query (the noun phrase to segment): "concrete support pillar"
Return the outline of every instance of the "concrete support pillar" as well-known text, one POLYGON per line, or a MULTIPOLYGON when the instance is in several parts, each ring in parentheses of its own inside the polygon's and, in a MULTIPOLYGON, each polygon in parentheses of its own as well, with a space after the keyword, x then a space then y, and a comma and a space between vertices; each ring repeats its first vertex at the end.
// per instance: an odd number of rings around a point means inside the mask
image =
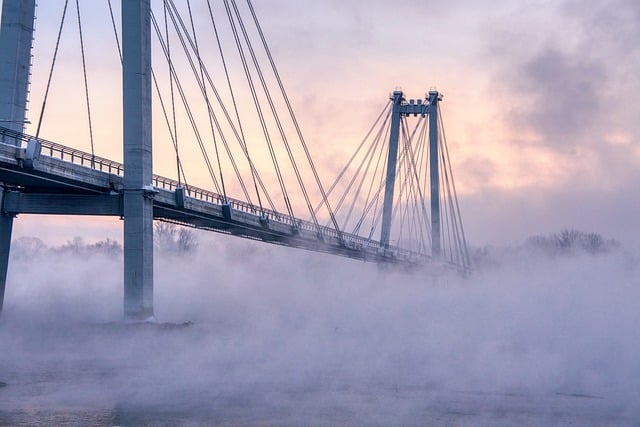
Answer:
POLYGON ((432 237, 432 256, 438 259, 441 255, 441 229, 440 206, 439 147, 438 102, 442 99, 440 94, 436 91, 431 91, 428 93, 429 109, 429 139, 430 173, 430 189, 432 237))
POLYGON ((122 0, 123 78, 124 197, 124 306, 125 316, 132 319, 145 319, 153 316, 153 221, 151 99, 151 51, 150 0, 122 0))
MULTIPOLYGON (((0 29, 0 126, 12 129, 19 132, 23 132, 25 120, 30 72, 35 9, 35 0, 4 0, 2 4, 2 11, 0 29)), ((6 143, 13 143, 16 141, 12 139, 6 143)), ((0 141, 5 142, 2 135, 0 141)))
POLYGON ((387 162, 385 189, 381 229, 380 246, 388 249, 391 230, 391 223, 393 212, 393 207, 396 172, 397 156, 401 114, 400 107, 404 99, 403 91, 394 91, 392 97, 393 104, 389 143, 389 150, 387 162))
POLYGON ((12 234, 13 216, 5 214, 1 211, 4 195, 4 189, 0 187, 0 314, 2 311, 4 300, 6 281, 9 261, 10 247, 12 234))
MULTIPOLYGON (((25 123, 31 63, 31 52, 34 26, 35 6, 35 0, 3 0, 2 5, 2 12, 0 26, 0 126, 19 132, 23 132, 25 123)), ((0 186, 0 314, 3 306, 13 225, 13 216, 2 213, 2 208, 4 193, 4 187, 0 186)), ((0 135, 0 142, 18 144, 15 139, 4 140, 4 136, 0 135)))

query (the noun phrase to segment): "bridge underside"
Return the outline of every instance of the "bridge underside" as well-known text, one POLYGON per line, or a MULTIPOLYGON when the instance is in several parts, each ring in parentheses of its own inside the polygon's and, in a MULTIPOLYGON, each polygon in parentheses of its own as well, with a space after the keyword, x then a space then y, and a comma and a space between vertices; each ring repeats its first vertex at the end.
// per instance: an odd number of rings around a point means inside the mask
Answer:
MULTIPOLYGON (((398 263, 413 266, 422 265, 428 260, 426 256, 393 248, 381 248, 379 242, 348 234, 339 235, 335 230, 324 227, 316 228, 314 224, 284 216, 272 211, 265 212, 245 203, 235 201, 213 200, 215 195, 193 187, 189 188, 190 197, 183 188, 176 188, 171 180, 154 177, 154 188, 148 191, 148 197, 153 198, 153 218, 196 228, 225 233, 260 241, 369 261, 398 263)), ((117 173, 106 172, 97 168, 107 169, 104 162, 82 165, 47 155, 41 155, 31 158, 28 149, 0 143, 0 182, 5 183, 2 213, 10 215, 26 214, 123 216, 123 177, 117 173)), ((109 167, 117 164, 110 162, 109 167)))

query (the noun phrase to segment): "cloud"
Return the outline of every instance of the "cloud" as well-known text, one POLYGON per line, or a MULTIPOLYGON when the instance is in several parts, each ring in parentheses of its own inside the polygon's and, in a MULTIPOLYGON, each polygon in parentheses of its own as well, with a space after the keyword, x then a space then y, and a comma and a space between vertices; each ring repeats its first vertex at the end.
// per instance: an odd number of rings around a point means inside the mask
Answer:
MULTIPOLYGON (((629 58, 640 51, 637 41, 640 33, 637 23, 640 18, 640 5, 632 0, 614 0, 591 2, 587 8, 583 2, 573 0, 566 0, 560 10, 567 18, 577 20, 583 27, 583 35, 597 50, 605 47, 610 50, 610 54, 616 56, 623 56, 629 58)), ((628 64, 618 63, 614 65, 624 67, 628 64)))
POLYGON ((567 145, 573 146, 589 138, 589 133, 601 123, 599 119, 608 104, 600 89, 607 76, 604 66, 599 63, 585 60, 581 54, 562 53, 557 47, 550 47, 537 52, 523 64, 519 64, 514 71, 512 84, 517 96, 522 95, 529 98, 529 108, 515 113, 514 125, 532 128, 538 135, 543 143, 559 150, 567 145))
POLYGON ((493 233, 491 240, 505 236, 520 237, 537 229, 541 233, 578 223, 584 228, 631 241, 638 236, 628 231, 633 221, 629 213, 635 204, 629 196, 640 183, 637 118, 640 114, 640 108, 630 95, 640 90, 640 79, 637 73, 640 62, 637 19, 640 9, 635 1, 576 2, 525 2, 516 9, 499 8, 481 30, 485 48, 477 56, 485 65, 492 96, 489 104, 497 112, 492 119, 502 125, 489 137, 479 138, 479 145, 486 149, 478 152, 477 159, 490 158, 496 166, 484 172, 490 174, 469 198, 471 210, 462 203, 463 214, 476 216, 466 221, 478 235, 489 236, 492 232, 483 222, 491 223, 491 218, 500 218, 500 232, 493 233), (503 183, 520 183, 510 186, 503 183))
POLYGON ((586 180, 550 188, 540 188, 535 185, 510 189, 485 187, 482 191, 462 196, 460 202, 467 238, 472 244, 482 246, 486 244, 502 244, 525 238, 534 234, 544 234, 566 228, 576 228, 584 231, 602 233, 605 237, 618 239, 628 245, 635 246, 640 239, 640 232, 637 228, 629 225, 636 223, 635 214, 640 208, 639 202, 633 195, 640 177, 633 176, 626 185, 617 185, 606 190, 593 185, 585 185, 586 180))
MULTIPOLYGON (((616 117, 627 117, 626 110, 638 111, 628 98, 629 88, 640 88, 640 81, 636 75, 627 75, 628 79, 621 84, 620 78, 637 60, 638 48, 630 41, 637 40, 637 27, 630 24, 630 16, 637 15, 637 5, 632 2, 594 3, 585 8, 583 3, 568 1, 557 7, 561 13, 552 17, 553 9, 548 9, 542 16, 534 17, 529 21, 504 21, 499 29, 492 28, 488 35, 490 42, 490 57, 499 64, 494 76, 495 85, 505 96, 505 117, 515 132, 528 130, 536 134, 532 142, 559 152, 568 152, 572 149, 585 146, 592 150, 603 150, 604 134, 613 131, 630 131, 633 122, 622 122, 616 117)), ((525 141, 515 139, 519 144, 525 141)))
MULTIPOLYGON (((639 90, 638 2, 619 0, 584 2, 569 0, 558 2, 534 0, 516 3, 501 1, 489 6, 462 0, 446 4, 432 1, 384 2, 331 1, 310 3, 279 0, 255 6, 323 180, 328 185, 362 137, 395 86, 402 85, 409 97, 418 97, 433 84, 447 94, 443 106, 458 189, 470 202, 461 204, 470 235, 503 241, 521 237, 530 231, 549 232, 580 221, 588 229, 619 237, 625 227, 632 230, 634 222, 627 209, 634 206, 629 197, 640 182, 637 119, 640 109, 631 95, 639 90), (629 220, 624 224, 608 221, 608 217, 629 220), (499 217, 506 226, 489 227, 499 217)), ((46 74, 55 38, 44 35, 55 33, 62 5, 42 4, 37 34, 40 74, 46 74)), ((52 97, 48 114, 68 115, 48 122, 44 136, 88 151, 88 140, 69 136, 66 128, 50 126, 65 121, 71 113, 67 105, 56 108, 52 97)), ((98 153, 117 159, 121 150, 113 121, 103 119, 95 125, 98 153)), ((190 183, 213 188, 195 145, 181 151, 187 162, 190 183), (189 164, 189 151, 199 156, 189 164)), ((164 133, 156 132, 156 173, 176 175, 171 144, 164 133)), ((28 234, 38 224, 57 222, 54 227, 41 226, 39 232, 45 235, 68 233, 59 239, 71 238, 61 221, 24 217, 16 222, 15 235, 28 234)), ((103 6, 94 8, 91 20, 101 24, 95 28, 99 40, 111 40, 111 29, 103 6)), ((89 224, 82 234, 89 240, 121 236, 121 225, 110 220, 88 238, 89 224)), ((32 113, 36 113, 39 89, 47 80, 34 74, 32 113)), ((90 59, 104 60, 104 49, 89 49, 90 59)), ((77 50, 61 55, 61 65, 77 58, 77 50)), ((75 40, 72 26, 64 30, 65 39, 71 45, 75 40)), ((113 97, 101 96, 107 110, 113 111, 113 97)), ((181 132, 186 143, 193 141, 190 129, 181 132)), ((223 5, 216 4, 217 15, 223 17, 223 5)), ((198 13, 195 20, 208 18, 207 13, 198 13)), ((238 189, 230 189, 230 195, 240 197, 238 189)), ((109 57, 117 62, 113 45, 109 57)), ((204 3, 196 2, 203 12, 204 3)), ((154 123, 164 126, 161 118, 154 123)))

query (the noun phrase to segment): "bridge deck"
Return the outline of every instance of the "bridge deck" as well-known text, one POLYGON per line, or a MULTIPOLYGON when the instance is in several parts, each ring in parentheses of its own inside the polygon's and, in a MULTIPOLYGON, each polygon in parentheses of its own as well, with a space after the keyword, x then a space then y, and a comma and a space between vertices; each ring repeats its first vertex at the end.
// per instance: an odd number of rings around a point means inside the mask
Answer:
MULTIPOLYGON (((31 139, 25 148, 25 143, 30 137, 0 128, 5 143, 0 143, 0 182, 5 184, 11 190, 5 193, 2 208, 4 212, 12 214, 32 214, 103 215, 122 216, 123 172, 122 164, 48 141, 31 139)), ((353 234, 339 232, 331 228, 258 207, 242 201, 227 198, 207 190, 191 186, 181 187, 176 180, 154 175, 152 188, 142 190, 154 199, 154 218, 197 228, 225 233, 266 242, 376 262, 393 262, 411 265, 422 265, 431 259, 427 255, 392 247, 388 249, 381 248, 379 242, 353 234)))

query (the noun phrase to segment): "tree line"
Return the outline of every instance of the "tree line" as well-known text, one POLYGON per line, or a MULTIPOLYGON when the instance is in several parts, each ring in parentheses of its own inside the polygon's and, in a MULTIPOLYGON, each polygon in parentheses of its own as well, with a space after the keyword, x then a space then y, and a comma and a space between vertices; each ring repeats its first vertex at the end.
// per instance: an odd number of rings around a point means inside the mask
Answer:
MULTIPOLYGON (((108 238, 104 240, 92 243, 87 243, 80 237, 75 237, 61 245, 49 246, 41 239, 37 237, 21 237, 12 241, 11 256, 16 257, 31 257, 46 254, 71 254, 75 255, 84 254, 103 254, 117 256, 122 255, 123 247, 119 241, 108 238)), ((154 222, 154 247, 164 253, 186 254, 195 251, 198 246, 197 238, 192 229, 165 222, 154 222)))

